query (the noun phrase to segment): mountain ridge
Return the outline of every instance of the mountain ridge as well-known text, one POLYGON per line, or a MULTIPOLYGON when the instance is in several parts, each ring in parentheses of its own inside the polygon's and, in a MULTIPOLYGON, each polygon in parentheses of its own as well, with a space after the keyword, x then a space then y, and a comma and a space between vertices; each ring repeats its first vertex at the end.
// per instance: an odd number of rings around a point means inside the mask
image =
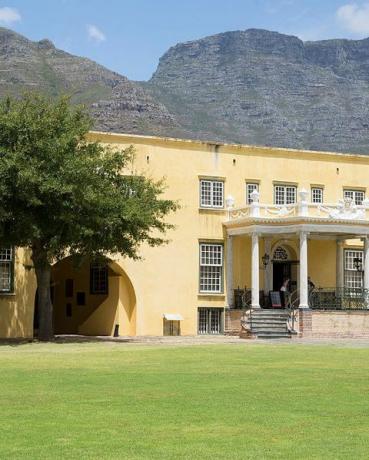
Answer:
POLYGON ((298 37, 260 29, 224 32, 199 39, 177 44, 171 47, 161 56, 156 70, 147 82, 136 82, 89 59, 73 55, 57 48, 48 38, 35 42, 8 29, 0 28, 0 96, 7 94, 18 94, 24 89, 36 89, 53 96, 66 92, 72 95, 73 102, 87 104, 95 121, 94 129, 118 132, 199 139, 216 141, 312 150, 345 151, 356 153, 369 153, 369 37, 361 40, 338 39, 302 42, 298 37))

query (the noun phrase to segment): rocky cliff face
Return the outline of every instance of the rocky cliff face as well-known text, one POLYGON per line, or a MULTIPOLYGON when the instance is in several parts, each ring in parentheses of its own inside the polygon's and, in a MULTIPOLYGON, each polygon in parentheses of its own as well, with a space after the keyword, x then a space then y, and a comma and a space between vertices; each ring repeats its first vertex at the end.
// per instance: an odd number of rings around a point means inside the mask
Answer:
POLYGON ((74 56, 58 49, 48 40, 33 42, 7 29, 0 28, 0 97, 6 94, 19 95, 22 91, 36 89, 54 96, 63 93, 72 94, 72 100, 76 103, 83 103, 90 107, 96 121, 95 128, 100 129, 146 134, 161 133, 163 129, 175 128, 176 124, 174 117, 159 101, 154 100, 151 95, 139 85, 116 73, 111 71, 88 59, 74 56))
POLYGON ((333 40, 305 43, 295 37, 261 30, 249 30, 237 32, 229 32, 174 46, 160 59, 159 66, 149 83, 153 95, 164 103, 169 110, 175 114, 182 128, 201 138, 211 137, 218 140, 298 148, 360 152, 369 153, 369 40, 352 41, 346 40, 333 40))
POLYGON ((71 94, 74 102, 83 102, 89 107, 95 119, 95 128, 110 131, 194 138, 208 140, 310 149, 344 151, 369 153, 369 40, 331 40, 305 43, 295 37, 262 30, 253 30, 229 32, 174 46, 161 58, 157 69, 149 82, 134 82, 87 59, 74 56, 55 48, 49 40, 33 42, 9 30, 0 28, 0 97, 7 93, 18 94, 24 89, 38 89, 52 95, 66 92, 71 94))

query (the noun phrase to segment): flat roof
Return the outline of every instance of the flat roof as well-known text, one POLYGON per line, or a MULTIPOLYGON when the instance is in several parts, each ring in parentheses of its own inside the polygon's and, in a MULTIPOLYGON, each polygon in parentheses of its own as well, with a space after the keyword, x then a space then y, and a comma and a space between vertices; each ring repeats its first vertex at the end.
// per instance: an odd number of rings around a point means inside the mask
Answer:
POLYGON ((324 157, 324 159, 347 160, 358 160, 364 162, 369 162, 369 143, 368 146, 368 154, 361 154, 345 152, 320 151, 279 147, 229 143, 214 141, 208 141, 193 139, 188 139, 134 134, 97 131, 89 131, 93 138, 99 139, 103 142, 117 142, 137 144, 161 145, 169 148, 170 146, 195 150, 218 151, 222 153, 248 153, 263 154, 267 156, 271 154, 278 156, 285 156, 288 154, 292 156, 310 156, 311 159, 315 157, 324 157))

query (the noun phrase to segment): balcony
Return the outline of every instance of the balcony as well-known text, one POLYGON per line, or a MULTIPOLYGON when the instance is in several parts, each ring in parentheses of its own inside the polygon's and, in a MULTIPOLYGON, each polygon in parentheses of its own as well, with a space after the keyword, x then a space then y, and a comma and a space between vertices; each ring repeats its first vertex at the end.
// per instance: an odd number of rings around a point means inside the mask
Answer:
POLYGON ((365 223, 369 222, 369 199, 365 199, 362 205, 356 205, 351 198, 345 198, 334 204, 318 203, 312 203, 308 201, 309 193, 303 189, 298 192, 298 199, 297 203, 283 205, 265 204, 259 203, 259 192, 255 190, 251 193, 252 204, 240 207, 234 207, 234 202, 233 197, 228 196, 226 201, 228 214, 228 218, 227 222, 248 221, 292 222, 300 220, 316 222, 325 221, 330 223, 346 221, 352 222, 365 223))

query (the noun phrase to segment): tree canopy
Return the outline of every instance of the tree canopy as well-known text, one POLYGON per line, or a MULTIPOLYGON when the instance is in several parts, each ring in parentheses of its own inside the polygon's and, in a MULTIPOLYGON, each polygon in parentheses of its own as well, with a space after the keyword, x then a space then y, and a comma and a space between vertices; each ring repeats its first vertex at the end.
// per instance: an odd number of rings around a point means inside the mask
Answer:
POLYGON ((168 213, 177 209, 177 203, 161 197, 165 186, 164 180, 156 181, 136 173, 133 168, 135 154, 133 147, 117 150, 86 139, 93 121, 82 107, 71 107, 68 96, 53 101, 39 94, 27 93, 21 99, 5 98, 0 105, 0 245, 29 247, 32 252, 32 258, 37 277, 40 315, 40 338, 47 340, 52 337, 52 311, 49 288, 50 271, 52 263, 68 254, 92 257, 118 253, 134 258, 138 257, 140 244, 145 242, 153 246, 165 243, 165 233, 171 226, 165 219, 168 213))

